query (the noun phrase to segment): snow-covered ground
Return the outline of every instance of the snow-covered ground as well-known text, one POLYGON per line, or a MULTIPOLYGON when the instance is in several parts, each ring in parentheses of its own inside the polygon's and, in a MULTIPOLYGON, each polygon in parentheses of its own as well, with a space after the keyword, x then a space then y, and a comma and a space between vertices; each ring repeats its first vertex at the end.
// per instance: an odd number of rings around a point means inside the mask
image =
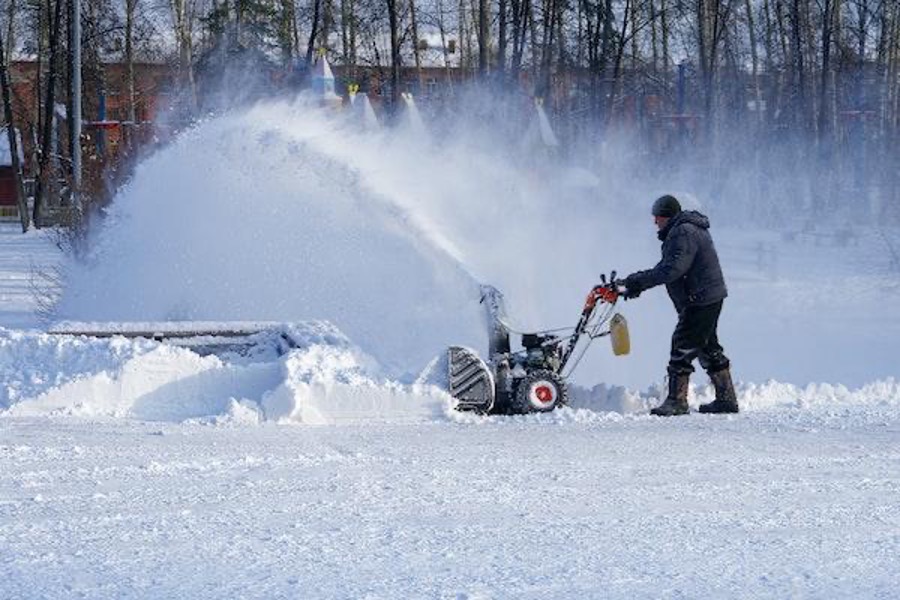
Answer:
POLYGON ((868 408, 789 409, 721 418, 661 419, 586 412, 461 424, 450 422, 299 427, 152 423, 28 417, 0 419, 0 597, 15 598, 895 598, 900 580, 896 562, 900 551, 900 424, 896 404, 868 408))
POLYGON ((61 254, 51 233, 32 229, 24 236, 18 223, 0 222, 0 326, 8 328, 32 328, 40 325, 39 305, 36 301, 38 290, 49 288, 52 281, 58 281, 56 270, 62 258, 61 254))
MULTIPOLYGON (((61 258, 52 235, 0 227, 0 598, 671 598, 898 597, 900 538, 900 277, 888 257, 898 232, 868 225, 845 241, 826 229, 811 237, 787 222, 782 232, 713 224, 730 291, 720 334, 736 367, 740 415, 651 418, 646 410, 659 400, 673 310, 659 289, 621 307, 631 323, 633 355, 615 358, 599 343, 581 363, 570 406, 547 415, 487 417, 455 413, 441 387, 440 350, 450 343, 483 344, 476 283, 495 282, 506 292, 513 316, 539 328, 570 321, 601 270, 647 268, 659 253, 646 210, 585 199, 565 186, 572 173, 523 172, 513 163, 449 139, 437 157, 429 144, 380 133, 360 140, 302 106, 276 105, 204 124, 146 162, 117 202, 86 263, 61 258), (256 335, 254 353, 209 355, 152 341, 47 334, 48 300, 61 295, 56 317, 90 320, 101 331, 119 318, 142 322, 264 320, 282 322, 256 335)), ((690 397, 692 407, 713 397, 705 377, 697 376, 690 397)))
MULTIPOLYGON (((58 338, 38 332, 0 330, 0 598, 669 598, 897 597, 900 531, 900 383, 889 380, 852 390, 840 385, 740 384, 743 413, 732 417, 698 416, 667 420, 645 416, 657 389, 636 392, 613 386, 577 389, 572 408, 544 416, 482 418, 451 413, 441 392, 425 383, 402 385, 368 379, 365 356, 334 330, 311 322, 292 331, 302 346, 291 355, 254 364, 231 363, 146 341, 58 338)), ((28 300, 21 300, 12 323, 29 322, 28 300)), ((711 398, 709 387, 698 386, 692 404, 711 398)), ((46 247, 33 256, 53 257, 46 247)))

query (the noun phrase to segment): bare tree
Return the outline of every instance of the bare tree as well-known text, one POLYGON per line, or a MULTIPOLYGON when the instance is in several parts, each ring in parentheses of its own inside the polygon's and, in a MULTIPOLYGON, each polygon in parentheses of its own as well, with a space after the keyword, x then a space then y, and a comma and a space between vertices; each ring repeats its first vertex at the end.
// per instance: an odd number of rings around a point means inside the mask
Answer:
POLYGON ((125 13, 126 17, 125 34, 126 87, 128 100, 127 107, 127 119, 134 124, 137 120, 136 109, 135 77, 134 66, 134 28, 135 12, 137 5, 137 0, 125 0, 125 13))
POLYGON ((52 168, 54 162, 53 147, 55 128, 56 85, 60 68, 59 52, 60 40, 62 0, 47 0, 49 57, 48 74, 46 86, 46 99, 43 107, 44 113, 41 125, 41 141, 38 165, 38 177, 36 181, 32 219, 36 227, 41 227, 46 202, 54 184, 56 175, 52 168))
POLYGON ((400 70, 402 63, 401 56, 398 5, 398 0, 386 0, 388 14, 390 34, 391 58, 391 94, 392 106, 395 107, 398 101, 400 92, 400 70))
POLYGON ((478 67, 479 72, 482 76, 486 75, 489 69, 490 51, 490 13, 488 0, 478 0, 478 25, 477 30, 479 53, 478 67))
POLYGON ((190 108, 195 108, 197 100, 193 64, 193 44, 194 6, 193 0, 170 0, 170 4, 178 52, 178 78, 183 91, 187 92, 187 97, 190 108))

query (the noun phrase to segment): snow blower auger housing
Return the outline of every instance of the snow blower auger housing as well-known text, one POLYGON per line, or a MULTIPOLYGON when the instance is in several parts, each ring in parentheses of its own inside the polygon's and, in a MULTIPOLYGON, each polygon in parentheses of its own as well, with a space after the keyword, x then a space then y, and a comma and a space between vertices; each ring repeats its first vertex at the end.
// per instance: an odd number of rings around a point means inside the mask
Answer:
POLYGON ((622 290, 614 271, 608 283, 603 275, 601 285, 595 286, 588 295, 579 320, 573 329, 521 333, 521 350, 511 351, 510 336, 513 331, 507 324, 502 292, 491 286, 482 286, 482 302, 486 309, 489 337, 488 360, 484 360, 472 349, 461 346, 450 346, 448 353, 448 387, 458 410, 486 413, 517 414, 551 411, 568 402, 566 380, 577 365, 592 339, 609 335, 616 355, 627 354, 630 350, 627 323, 623 315, 612 313, 622 290), (574 356, 579 341, 584 338, 588 340, 574 356), (567 336, 558 334, 571 331, 567 336))

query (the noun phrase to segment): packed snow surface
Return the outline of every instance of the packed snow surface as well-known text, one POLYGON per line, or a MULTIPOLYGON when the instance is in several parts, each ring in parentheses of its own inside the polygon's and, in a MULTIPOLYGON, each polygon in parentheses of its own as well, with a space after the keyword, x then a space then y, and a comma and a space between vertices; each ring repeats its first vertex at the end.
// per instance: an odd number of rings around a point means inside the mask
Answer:
POLYGON ((896 564, 900 549, 900 449, 897 405, 856 405, 752 411, 733 417, 689 417, 673 420, 575 410, 531 418, 493 418, 470 423, 375 424, 309 427, 185 424, 23 417, 0 418, 0 594, 6 598, 488 598, 895 598, 900 579, 896 564))

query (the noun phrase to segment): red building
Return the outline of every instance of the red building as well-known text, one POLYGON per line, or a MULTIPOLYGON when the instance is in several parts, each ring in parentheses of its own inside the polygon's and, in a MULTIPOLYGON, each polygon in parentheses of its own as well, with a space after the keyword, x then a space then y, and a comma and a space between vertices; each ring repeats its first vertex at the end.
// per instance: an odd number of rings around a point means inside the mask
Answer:
MULTIPOLYGON (((83 179, 85 190, 102 193, 108 186, 105 180, 109 166, 118 162, 128 155, 132 145, 149 138, 150 124, 154 122, 167 104, 174 75, 171 65, 148 63, 134 63, 134 120, 129 120, 130 96, 127 83, 127 66, 123 62, 86 66, 83 76, 83 112, 82 149, 84 170, 83 179)), ((38 92, 46 83, 47 73, 35 61, 12 61, 9 72, 10 87, 15 123, 20 132, 20 150, 26 186, 36 173, 35 149, 40 129, 38 125, 43 119, 42 106, 45 100, 38 92)), ((6 158, 0 168, 0 215, 18 214, 7 145, 5 134, 0 142, 0 158, 6 158)), ((65 157, 68 137, 65 105, 68 94, 63 82, 57 80, 55 117, 58 123, 54 135, 55 154, 65 157)))
MULTIPOLYGON (((18 214, 17 202, 12 165, 12 156, 9 146, 7 129, 3 126, 0 130, 0 218, 15 218, 18 214)), ((21 160, 21 140, 19 143, 19 154, 21 160)))

